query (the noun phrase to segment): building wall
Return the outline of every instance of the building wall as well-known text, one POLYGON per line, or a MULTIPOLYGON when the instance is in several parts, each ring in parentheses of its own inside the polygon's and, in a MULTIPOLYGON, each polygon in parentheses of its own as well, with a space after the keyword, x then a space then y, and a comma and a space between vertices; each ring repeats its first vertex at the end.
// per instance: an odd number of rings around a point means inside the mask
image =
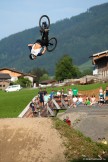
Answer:
POLYGON ((93 70, 93 75, 94 75, 96 71, 97 73, 97 75, 98 75, 100 79, 107 79, 108 77, 108 57, 102 57, 104 58, 97 59, 95 63, 96 67, 94 72, 93 70), (96 70, 97 68, 97 71, 96 70))
POLYGON ((6 81, 0 81, 0 89, 3 90, 7 88, 9 86, 10 82, 6 81))

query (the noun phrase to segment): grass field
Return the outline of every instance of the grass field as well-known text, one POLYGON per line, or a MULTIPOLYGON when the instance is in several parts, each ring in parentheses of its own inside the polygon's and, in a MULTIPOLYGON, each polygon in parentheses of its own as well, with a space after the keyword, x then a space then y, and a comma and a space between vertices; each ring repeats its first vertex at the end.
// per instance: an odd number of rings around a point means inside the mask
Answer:
POLYGON ((9 93, 2 91, 0 91, 0 118, 5 118, 9 117, 9 118, 13 117, 17 117, 20 113, 26 106, 30 101, 36 94, 36 91, 34 90, 22 90, 18 92, 9 92, 9 93))
MULTIPOLYGON (((2 91, 0 91, 0 118, 13 118, 18 116, 26 106, 31 100, 33 97, 37 95, 38 91, 38 89, 24 89, 18 92, 9 92, 9 93, 2 91)), ((53 88, 56 92, 59 88, 60 91, 63 87, 66 93, 68 89, 71 88, 75 87, 78 88, 79 91, 84 91, 96 89, 100 87, 101 86, 102 86, 104 90, 105 88, 108 84, 108 83, 101 83, 99 84, 100 83, 96 84, 82 85, 69 86, 61 87, 47 88, 47 92, 50 93, 53 88)))

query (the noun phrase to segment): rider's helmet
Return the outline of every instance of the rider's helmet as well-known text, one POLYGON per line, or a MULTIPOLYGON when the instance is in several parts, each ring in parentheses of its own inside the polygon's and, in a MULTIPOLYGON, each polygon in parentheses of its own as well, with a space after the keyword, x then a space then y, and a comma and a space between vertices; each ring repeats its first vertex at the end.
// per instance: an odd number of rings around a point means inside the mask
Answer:
POLYGON ((32 53, 31 55, 30 53, 29 58, 32 60, 36 59, 36 55, 35 57, 32 53))

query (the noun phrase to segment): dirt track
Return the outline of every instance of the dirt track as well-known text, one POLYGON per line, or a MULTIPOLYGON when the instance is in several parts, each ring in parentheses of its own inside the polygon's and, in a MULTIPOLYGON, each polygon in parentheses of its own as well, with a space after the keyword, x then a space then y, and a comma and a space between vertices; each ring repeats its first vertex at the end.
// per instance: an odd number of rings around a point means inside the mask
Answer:
POLYGON ((0 119, 0 162, 65 162, 64 151, 65 149, 62 143, 63 142, 59 134, 55 128, 54 130, 51 119, 41 118, 17 118, 15 119, 0 119))

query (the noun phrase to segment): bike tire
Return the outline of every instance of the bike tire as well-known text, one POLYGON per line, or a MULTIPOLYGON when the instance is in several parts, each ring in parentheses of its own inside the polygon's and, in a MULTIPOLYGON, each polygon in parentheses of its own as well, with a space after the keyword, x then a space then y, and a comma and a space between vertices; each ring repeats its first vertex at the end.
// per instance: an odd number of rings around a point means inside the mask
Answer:
POLYGON ((52 52, 54 49, 55 51, 55 49, 57 45, 57 39, 55 37, 51 37, 53 38, 50 38, 48 43, 47 50, 48 52, 52 52))
POLYGON ((47 28, 51 27, 50 26, 50 20, 48 16, 46 15, 42 15, 39 20, 39 26, 43 31, 44 29, 42 23, 45 22, 47 23, 47 28))

